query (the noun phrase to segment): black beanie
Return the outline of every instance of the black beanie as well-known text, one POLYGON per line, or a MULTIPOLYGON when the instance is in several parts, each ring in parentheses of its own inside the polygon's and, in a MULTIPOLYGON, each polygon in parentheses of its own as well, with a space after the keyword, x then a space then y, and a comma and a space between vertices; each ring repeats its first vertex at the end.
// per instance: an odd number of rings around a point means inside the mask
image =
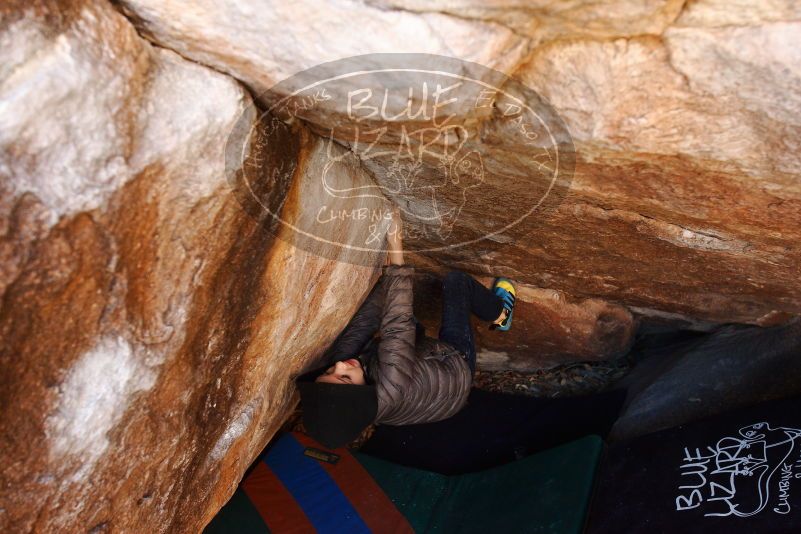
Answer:
POLYGON ((363 430, 374 421, 377 413, 377 402, 375 386, 308 382, 302 381, 297 384, 300 392, 304 426, 308 435, 324 446, 333 449, 343 446, 356 439, 363 430))

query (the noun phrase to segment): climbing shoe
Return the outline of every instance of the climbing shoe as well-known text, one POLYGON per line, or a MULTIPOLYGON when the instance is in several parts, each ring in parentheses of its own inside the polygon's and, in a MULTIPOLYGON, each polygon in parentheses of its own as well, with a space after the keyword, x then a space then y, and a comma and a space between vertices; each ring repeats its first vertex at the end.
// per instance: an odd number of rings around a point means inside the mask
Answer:
POLYGON ((493 330, 508 331, 511 327, 513 311, 515 304, 516 291, 514 286, 509 279, 503 277, 499 277, 494 280, 492 290, 494 294, 502 298, 504 309, 508 311, 505 319, 499 324, 492 324, 489 329, 493 330))

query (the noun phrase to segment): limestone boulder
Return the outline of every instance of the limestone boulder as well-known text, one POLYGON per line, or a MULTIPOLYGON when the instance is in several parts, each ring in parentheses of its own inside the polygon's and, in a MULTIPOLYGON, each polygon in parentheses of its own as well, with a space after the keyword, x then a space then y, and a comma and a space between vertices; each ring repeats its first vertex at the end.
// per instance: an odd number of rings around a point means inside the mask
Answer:
MULTIPOLYGON (((318 139, 302 128, 279 127, 259 118, 248 94, 236 80, 147 43, 109 2, 13 2, 0 8, 0 266, 0 529, 4 532, 198 532, 233 492, 244 471, 295 405, 292 377, 309 365, 342 328, 376 278, 379 251, 364 250, 356 263, 347 249, 317 251, 312 245, 296 246, 297 235, 289 224, 317 215, 303 202, 321 194, 318 171, 332 155, 318 139), (264 174, 258 198, 280 213, 282 221, 249 213, 233 187, 246 174, 264 174), (241 160, 226 156, 226 144, 241 125, 248 126, 241 160), (280 167, 289 170, 280 180, 270 180, 266 170, 280 167)), ((337 180, 357 186, 368 178, 346 154, 334 152, 337 161, 328 170, 337 180)), ((374 198, 339 203, 341 210, 382 207, 374 198)), ((346 223, 321 228, 320 237, 351 235, 346 223)))

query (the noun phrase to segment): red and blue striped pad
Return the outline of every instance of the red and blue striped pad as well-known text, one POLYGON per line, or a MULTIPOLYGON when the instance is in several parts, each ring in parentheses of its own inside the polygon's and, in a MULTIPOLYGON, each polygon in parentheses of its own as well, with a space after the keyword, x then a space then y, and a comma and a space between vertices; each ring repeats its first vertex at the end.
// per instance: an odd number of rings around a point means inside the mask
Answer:
POLYGON ((304 533, 308 532, 329 533, 409 533, 413 532, 407 521, 358 461, 344 447, 333 451, 340 457, 336 464, 319 461, 303 454, 307 447, 323 448, 304 434, 292 433, 281 436, 259 460, 241 483, 238 493, 244 492, 249 503, 233 506, 237 496, 222 510, 212 525, 232 524, 232 519, 240 524, 248 508, 257 510, 265 528, 260 532, 285 533, 304 533), (223 516, 238 513, 238 518, 223 516))

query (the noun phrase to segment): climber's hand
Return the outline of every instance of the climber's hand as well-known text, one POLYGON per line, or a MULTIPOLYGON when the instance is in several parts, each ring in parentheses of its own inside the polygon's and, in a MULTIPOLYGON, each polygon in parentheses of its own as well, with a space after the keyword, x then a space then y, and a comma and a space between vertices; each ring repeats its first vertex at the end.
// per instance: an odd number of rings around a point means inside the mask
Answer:
POLYGON ((400 265, 404 264, 402 244, 402 221, 399 208, 394 208, 392 215, 392 219, 387 232, 387 240, 388 256, 390 264, 400 265))
POLYGON ((391 215, 391 221, 387 231, 387 236, 388 244, 393 245, 399 245, 391 248, 401 248, 402 244, 402 229, 403 222, 398 208, 394 208, 391 215))

